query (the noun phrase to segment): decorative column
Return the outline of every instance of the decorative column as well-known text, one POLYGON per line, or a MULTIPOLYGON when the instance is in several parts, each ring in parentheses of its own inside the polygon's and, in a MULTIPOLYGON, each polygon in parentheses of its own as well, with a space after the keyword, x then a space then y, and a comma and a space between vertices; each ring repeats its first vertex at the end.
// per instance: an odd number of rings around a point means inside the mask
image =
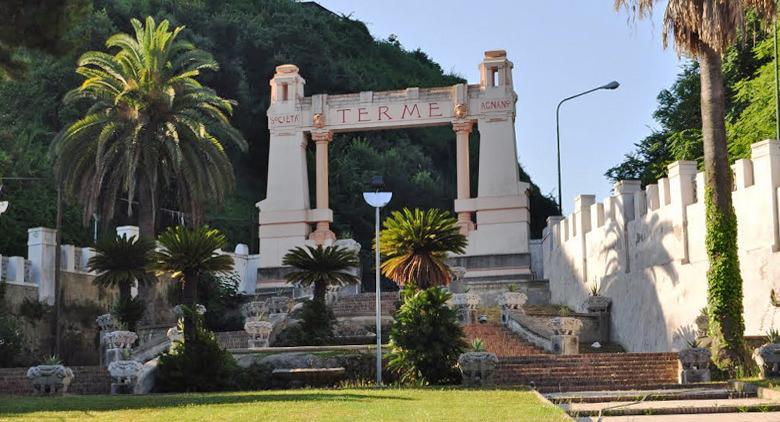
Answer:
MULTIPOLYGON (((458 121, 452 124, 456 135, 457 178, 457 199, 462 200, 470 199, 470 174, 469 151, 469 136, 472 130, 474 121, 458 121)), ((467 235, 470 231, 474 230, 474 225, 472 221, 472 212, 462 211, 458 213, 458 223, 462 234, 467 235)))
MULTIPOLYGON (((319 210, 329 210, 328 172, 328 146, 334 137, 332 131, 318 131, 311 133, 311 138, 315 142, 316 150, 316 208, 319 210)), ((334 241, 336 237, 329 227, 330 223, 327 219, 316 222, 316 229, 308 238, 314 240, 317 245, 322 245, 328 241, 334 241)))

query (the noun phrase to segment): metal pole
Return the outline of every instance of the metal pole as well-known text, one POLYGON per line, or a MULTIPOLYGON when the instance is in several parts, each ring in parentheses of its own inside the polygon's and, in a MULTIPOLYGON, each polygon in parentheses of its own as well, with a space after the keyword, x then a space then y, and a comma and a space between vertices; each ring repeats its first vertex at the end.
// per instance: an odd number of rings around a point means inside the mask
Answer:
POLYGON ((778 77, 778 51, 777 28, 777 18, 775 17, 773 28, 774 52, 774 62, 775 84, 775 123, 776 135, 775 139, 780 139, 780 81, 778 77))
POLYGON ((54 318, 55 330, 55 354, 62 358, 61 341, 61 326, 62 298, 61 267, 61 242, 62 220, 62 187, 58 180, 57 189, 57 209, 56 213, 55 256, 54 282, 55 292, 55 314, 54 318))
POLYGON ((563 216, 562 207, 561 166, 560 142, 559 115, 560 107, 563 102, 562 100, 558 105, 556 112, 556 126, 557 148, 557 168, 558 190, 558 200, 559 214, 563 216))
POLYGON ((380 208, 376 206, 375 211, 375 285, 375 296, 376 318, 376 340, 377 344, 376 359, 376 383, 377 387, 382 387, 382 356, 381 311, 381 298, 380 275, 380 208))

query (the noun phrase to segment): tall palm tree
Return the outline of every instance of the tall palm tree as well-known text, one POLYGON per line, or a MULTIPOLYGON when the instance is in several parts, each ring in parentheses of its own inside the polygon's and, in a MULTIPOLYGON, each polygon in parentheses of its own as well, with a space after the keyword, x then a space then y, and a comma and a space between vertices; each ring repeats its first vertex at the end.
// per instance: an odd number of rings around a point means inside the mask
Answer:
MULTIPOLYGON (((736 243, 736 220, 731 197, 731 181, 725 125, 725 92, 721 57, 734 42, 743 25, 745 13, 748 9, 754 9, 758 18, 768 22, 775 18, 776 9, 775 0, 669 0, 665 13, 663 42, 665 47, 671 35, 678 53, 696 59, 700 65, 702 127, 706 183, 705 198, 706 220, 706 247, 709 261, 708 280, 708 294, 710 326, 716 361, 722 367, 740 366, 744 357, 744 327, 741 278, 736 243)), ((658 0, 615 0, 616 10, 624 7, 640 18, 650 14, 658 0)))
MULTIPOLYGON (((88 260, 88 270, 98 273, 92 283, 105 287, 117 287, 119 291, 119 296, 115 306, 119 308, 126 307, 131 303, 131 288, 136 281, 139 286, 148 285, 156 281, 154 274, 148 267, 151 262, 153 252, 156 244, 151 240, 124 235, 105 238, 98 241, 95 247, 95 255, 88 260)), ((122 320, 132 330, 138 319, 122 320)), ((125 315, 120 315, 120 319, 125 315)))
POLYGON ((220 202, 234 183, 233 170, 223 145, 226 141, 245 151, 248 146, 239 131, 230 125, 228 118, 232 113, 234 102, 221 98, 211 89, 200 84, 197 78, 203 70, 218 70, 218 65, 211 55, 176 37, 185 27, 170 30, 167 19, 158 24, 148 16, 145 25, 135 19, 130 20, 136 35, 121 33, 110 36, 105 45, 115 53, 90 51, 80 57, 76 71, 85 78, 84 83, 64 96, 67 103, 86 99, 90 106, 85 115, 62 130, 55 138, 51 148, 55 173, 66 194, 77 199, 83 205, 85 222, 97 211, 106 219, 113 217, 116 204, 122 194, 127 196, 129 215, 138 196, 140 233, 143 237, 154 238, 157 208, 162 190, 171 193, 180 208, 192 214, 194 223, 199 224, 203 201, 220 202))
MULTIPOLYGON (((154 254, 152 267, 157 271, 158 275, 169 274, 171 278, 182 282, 182 302, 192 311, 197 301, 197 291, 199 279, 206 274, 225 273, 233 270, 233 259, 228 255, 222 254, 218 251, 227 245, 227 241, 224 235, 218 230, 203 226, 190 229, 180 226, 167 228, 159 237, 158 241, 162 249, 154 254)), ((184 318, 184 329, 185 341, 195 337, 195 323, 192 312, 186 312, 184 318)))
POLYGON ((380 235, 380 251, 386 258, 381 265, 382 274, 400 285, 410 283, 421 289, 437 286, 446 286, 451 282, 452 275, 445 261, 449 253, 460 254, 464 253, 467 242, 466 237, 460 233, 457 221, 450 213, 436 209, 421 210, 405 208, 401 211, 395 211, 383 223, 384 228, 380 235))
POLYGON ((283 258, 283 264, 291 266, 296 269, 285 276, 289 283, 294 283, 306 286, 314 285, 313 297, 315 301, 325 302, 326 289, 330 285, 336 285, 340 286, 358 283, 359 279, 349 270, 359 266, 360 262, 356 253, 348 249, 336 246, 323 247, 320 245, 315 248, 310 246, 292 248, 283 258))

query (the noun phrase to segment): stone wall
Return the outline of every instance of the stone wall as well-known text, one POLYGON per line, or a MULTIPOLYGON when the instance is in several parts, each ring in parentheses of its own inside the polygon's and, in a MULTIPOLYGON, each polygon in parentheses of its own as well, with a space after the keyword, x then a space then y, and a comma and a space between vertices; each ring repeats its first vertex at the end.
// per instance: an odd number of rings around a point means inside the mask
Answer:
MULTIPOLYGON (((676 162, 669 166, 668 176, 642 190, 637 180, 616 183, 612 196, 597 204, 592 194, 576 197, 574 211, 564 219, 551 216, 543 237, 544 275, 550 280, 551 300, 582 312, 590 284, 599 283, 601 294, 612 298, 612 338, 630 351, 678 351, 695 329, 694 320, 706 303, 708 265, 705 248, 704 195, 704 177, 693 162, 676 162)), ((743 280, 746 335, 761 335, 771 327, 780 327, 780 313, 769 302, 770 289, 780 287, 780 234, 778 210, 778 189, 780 185, 780 141, 765 141, 752 145, 752 158, 739 160, 732 166, 735 176, 733 199, 738 221, 739 258, 743 280)))
MULTIPOLYGON (((105 368, 98 366, 70 366, 74 373, 74 378, 68 390, 68 394, 106 394, 110 393, 110 385, 111 381, 110 376, 105 368)), ((29 395, 33 393, 32 389, 26 376, 28 367, 20 367, 18 368, 0 368, 0 395, 29 395)))

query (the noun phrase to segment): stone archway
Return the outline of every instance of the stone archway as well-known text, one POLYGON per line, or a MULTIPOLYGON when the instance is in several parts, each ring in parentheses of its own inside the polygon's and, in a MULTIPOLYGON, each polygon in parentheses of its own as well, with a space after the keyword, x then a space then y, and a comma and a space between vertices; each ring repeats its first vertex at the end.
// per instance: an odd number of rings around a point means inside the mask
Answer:
POLYGON ((259 283, 278 281, 283 257, 289 249, 305 244, 329 244, 336 239, 330 228, 333 218, 328 195, 328 148, 334 133, 446 125, 451 125, 455 133, 457 157, 457 197, 453 203, 462 232, 468 236, 469 244, 465 256, 454 257, 455 265, 462 265, 475 277, 474 271, 489 271, 482 276, 509 280, 530 278, 528 184, 519 180, 514 125, 516 96, 512 82, 512 65, 503 50, 487 51, 479 67, 481 76, 479 84, 462 84, 432 88, 408 88, 401 90, 376 92, 368 91, 349 94, 304 96, 304 81, 296 65, 289 64, 278 66, 271 82, 271 104, 267 112, 270 137, 267 198, 257 203, 259 214, 260 266, 259 283), (475 128, 479 131, 478 195, 474 198, 470 193, 468 143, 469 135, 475 128), (316 146, 316 205, 310 207, 305 148, 310 139, 316 146))

